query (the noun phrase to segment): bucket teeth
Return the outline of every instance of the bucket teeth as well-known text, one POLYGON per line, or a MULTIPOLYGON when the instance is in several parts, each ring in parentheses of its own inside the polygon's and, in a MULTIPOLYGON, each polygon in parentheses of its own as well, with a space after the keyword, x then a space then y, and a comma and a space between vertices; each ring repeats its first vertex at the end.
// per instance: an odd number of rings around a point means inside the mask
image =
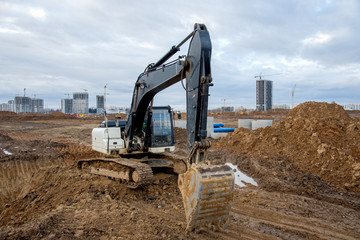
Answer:
POLYGON ((199 231, 202 226, 216 231, 220 229, 225 229, 229 221, 229 214, 232 202, 234 187, 234 175, 232 169, 225 165, 214 165, 210 166, 198 165, 193 165, 188 171, 183 174, 179 175, 179 187, 183 198, 187 222, 187 231, 199 231))

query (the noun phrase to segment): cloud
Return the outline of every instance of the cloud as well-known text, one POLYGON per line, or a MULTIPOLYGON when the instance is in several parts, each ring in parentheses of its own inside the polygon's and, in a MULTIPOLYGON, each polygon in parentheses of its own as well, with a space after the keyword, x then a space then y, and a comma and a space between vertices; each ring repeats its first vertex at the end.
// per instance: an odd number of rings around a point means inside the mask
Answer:
MULTIPOLYGON (((103 92, 103 85, 108 82, 108 104, 126 107, 130 105, 133 88, 137 77, 149 63, 155 62, 163 56, 173 45, 177 44, 192 31, 195 22, 205 23, 212 39, 212 74, 215 86, 210 89, 210 107, 222 106, 221 99, 226 98, 228 104, 255 107, 255 76, 262 72, 263 75, 280 74, 268 77, 274 81, 274 103, 292 103, 289 95, 294 84, 298 86, 296 99, 303 101, 314 99, 332 99, 339 102, 359 101, 358 94, 353 90, 359 87, 360 51, 358 44, 360 40, 360 9, 358 1, 300 1, 293 0, 257 1, 218 1, 210 0, 206 2, 196 0, 183 2, 175 7, 173 3, 158 0, 133 2, 108 0, 104 1, 30 1, 0 1, 0 85, 0 102, 7 102, 26 87, 28 93, 43 97, 47 105, 57 107, 64 93, 78 92, 85 88, 90 92, 90 104, 95 105, 95 95, 103 92)), ((160 105, 185 106, 185 98, 181 85, 177 84, 161 93, 157 98, 160 105)), ((187 43, 176 56, 187 54, 187 43)))
POLYGON ((329 34, 317 33, 315 36, 309 37, 301 41, 305 45, 317 45, 326 43, 330 41, 333 37, 330 35, 329 34))
POLYGON ((47 14, 46 13, 42 8, 34 8, 30 7, 29 10, 30 15, 35 18, 41 20, 45 20, 47 14))
POLYGON ((15 26, 11 26, 13 27, 0 27, 0 33, 18 34, 32 34, 29 32, 24 30, 19 27, 15 26))

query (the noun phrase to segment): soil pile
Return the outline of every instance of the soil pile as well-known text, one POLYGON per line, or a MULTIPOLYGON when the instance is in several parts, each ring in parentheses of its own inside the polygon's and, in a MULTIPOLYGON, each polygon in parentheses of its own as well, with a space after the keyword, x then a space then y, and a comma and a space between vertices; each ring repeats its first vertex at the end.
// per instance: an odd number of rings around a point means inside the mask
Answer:
POLYGON ((272 126, 252 131, 244 128, 240 128, 215 144, 214 149, 222 149, 225 147, 230 151, 238 155, 260 158, 268 162, 275 162, 279 159, 287 158, 296 169, 306 173, 310 173, 319 177, 323 181, 339 189, 356 192, 360 192, 360 122, 350 117, 342 107, 336 104, 332 104, 312 102, 307 102, 298 106, 289 112, 288 117, 272 126))

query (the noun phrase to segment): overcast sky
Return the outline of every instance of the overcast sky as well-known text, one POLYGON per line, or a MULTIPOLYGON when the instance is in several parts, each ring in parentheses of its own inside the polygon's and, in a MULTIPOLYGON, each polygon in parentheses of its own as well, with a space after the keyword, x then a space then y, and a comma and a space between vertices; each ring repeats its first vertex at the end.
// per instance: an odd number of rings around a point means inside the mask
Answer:
MULTIPOLYGON (((18 95, 22 96, 26 87, 26 96, 45 99, 45 107, 60 108, 61 98, 68 98, 65 94, 87 90, 90 98, 90 107, 95 105, 95 96, 104 92, 104 85, 107 84, 107 105, 129 107, 135 82, 138 76, 149 63, 155 62, 167 52, 171 46, 180 43, 193 29, 194 23, 203 23, 207 26, 212 42, 212 73, 214 85, 210 90, 210 107, 217 107, 223 105, 222 99, 226 99, 226 105, 255 108, 256 76, 262 73, 264 79, 273 80, 273 104, 291 104, 291 91, 296 83, 295 100, 296 104, 306 101, 334 101, 340 104, 351 103, 360 103, 360 1, 354 0, 264 0, 200 1, 196 0, 186 1, 133 1, 111 0, 93 1, 89 0, 63 1, 38 0, 8 1, 0 0, 0 103, 4 103, 18 95)), ((170 105, 177 109, 185 109, 185 93, 180 82, 162 92, 155 97, 155 105, 170 105)), ((188 45, 184 45, 178 55, 186 54, 188 45)))

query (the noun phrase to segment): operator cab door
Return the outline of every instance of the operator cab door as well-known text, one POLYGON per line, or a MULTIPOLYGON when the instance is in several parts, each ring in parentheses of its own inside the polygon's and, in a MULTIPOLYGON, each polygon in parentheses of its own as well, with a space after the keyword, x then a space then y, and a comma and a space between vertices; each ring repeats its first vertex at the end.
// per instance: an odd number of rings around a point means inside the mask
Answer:
POLYGON ((150 147, 152 148, 163 147, 167 147, 174 146, 174 134, 173 123, 172 112, 170 106, 165 106, 167 107, 153 107, 152 109, 151 126, 151 140, 150 147))

